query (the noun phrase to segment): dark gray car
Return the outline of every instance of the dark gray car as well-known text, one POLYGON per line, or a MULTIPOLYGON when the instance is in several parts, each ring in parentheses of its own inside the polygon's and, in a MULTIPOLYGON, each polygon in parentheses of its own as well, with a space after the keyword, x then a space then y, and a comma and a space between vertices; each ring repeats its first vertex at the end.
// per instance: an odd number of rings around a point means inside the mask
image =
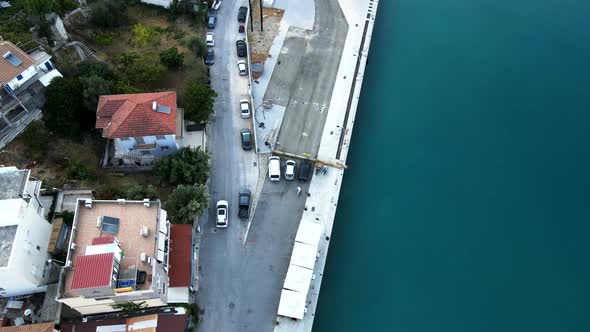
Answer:
POLYGON ((239 8, 238 17, 237 16, 238 20, 239 23, 243 23, 246 21, 246 17, 248 9, 247 7, 243 6, 239 8))
POLYGON ((249 216, 249 210, 251 198, 251 191, 248 189, 241 189, 239 193, 239 209, 238 214, 239 218, 248 218, 249 216))
POLYGON ((215 28, 217 19, 216 16, 212 15, 209 15, 208 18, 207 22, 207 26, 209 29, 213 29, 215 28))
POLYGON ((312 166, 311 162, 307 159, 303 159, 300 163, 300 167, 299 172, 298 179, 300 182, 304 182, 308 181, 310 174, 312 166))
POLYGON ((214 57, 215 59, 214 51, 212 48, 208 48, 207 53, 205 57, 204 61, 206 65, 213 65, 214 63, 214 57))
POLYGON ((240 57, 245 57, 247 53, 247 49, 246 42, 243 40, 239 40, 237 41, 236 42, 237 56, 240 57))
POLYGON ((240 131, 241 141, 242 146, 243 150, 251 150, 252 148, 252 134, 250 129, 246 128, 245 128, 240 131))

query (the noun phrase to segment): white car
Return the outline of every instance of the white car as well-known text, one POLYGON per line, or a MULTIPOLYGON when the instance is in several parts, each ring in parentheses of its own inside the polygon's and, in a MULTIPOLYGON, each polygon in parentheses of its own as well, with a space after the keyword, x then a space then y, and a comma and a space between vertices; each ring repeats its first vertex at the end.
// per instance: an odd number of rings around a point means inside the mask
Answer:
POLYGON ((240 102, 241 119, 242 118, 249 118, 251 115, 248 99, 241 99, 240 102))
POLYGON ((206 45, 210 47, 212 47, 215 45, 214 36, 215 38, 215 33, 211 32, 207 32, 206 35, 206 45))
POLYGON ((217 216, 216 227, 220 228, 224 228, 228 227, 228 202, 224 200, 221 200, 217 202, 217 216))
POLYGON ((241 76, 245 76, 248 75, 246 61, 244 60, 239 60, 237 63, 239 71, 239 75, 241 76))
POLYGON ((269 179, 274 182, 280 180, 281 171, 280 170, 280 158, 275 156, 273 156, 269 158, 269 171, 268 169, 269 175, 269 179))
POLYGON ((292 160, 287 160, 286 162, 285 175, 285 179, 288 180, 294 180, 295 174, 296 162, 292 160))

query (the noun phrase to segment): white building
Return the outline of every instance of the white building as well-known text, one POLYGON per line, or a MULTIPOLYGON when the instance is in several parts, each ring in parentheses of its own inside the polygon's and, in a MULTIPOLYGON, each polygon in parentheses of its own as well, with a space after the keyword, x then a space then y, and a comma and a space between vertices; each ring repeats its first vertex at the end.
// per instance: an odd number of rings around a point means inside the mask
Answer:
POLYGON ((102 130, 103 137, 109 139, 114 149, 114 153, 110 158, 113 164, 139 164, 143 165, 153 163, 156 158, 173 153, 178 149, 177 136, 181 136, 182 130, 182 117, 177 113, 176 92, 160 92, 156 93, 127 94, 115 95, 104 95, 99 97, 97 109, 96 128, 102 130))
POLYGON ((23 86, 28 85, 34 81, 40 81, 44 86, 48 86, 51 80, 55 77, 62 76, 50 60, 52 57, 45 52, 37 50, 29 55, 18 47, 8 41, 0 41, 0 84, 9 94, 16 93, 23 86))
POLYGON ((19 170, 14 167, 0 167, 0 284, 0 296, 16 296, 45 291, 51 266, 48 262, 49 256, 47 251, 51 226, 49 222, 43 218, 44 209, 38 198, 41 186, 41 181, 30 177, 30 170, 19 170))
POLYGON ((166 8, 169 8, 173 1, 174 0, 141 0, 142 3, 150 4, 166 8))
MULTIPOLYGON (((148 307, 164 306, 168 304, 172 276, 171 267, 169 262, 170 228, 165 210, 160 209, 160 201, 124 201, 79 200, 76 208, 65 267, 61 274, 57 300, 84 315, 118 311, 111 306, 120 303, 132 302, 139 303, 145 301, 148 307)), ((184 280, 182 273, 191 273, 190 269, 182 269, 174 272, 179 280, 184 280)), ((178 252, 174 255, 191 256, 190 247, 187 252, 178 252)))

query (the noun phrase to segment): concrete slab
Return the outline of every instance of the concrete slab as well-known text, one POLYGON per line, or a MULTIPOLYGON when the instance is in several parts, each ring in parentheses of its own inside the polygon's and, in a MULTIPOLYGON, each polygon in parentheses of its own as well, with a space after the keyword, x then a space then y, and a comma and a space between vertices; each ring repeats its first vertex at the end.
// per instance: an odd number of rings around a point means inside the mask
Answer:
POLYGON ((315 18, 313 32, 291 26, 285 38, 281 52, 273 71, 264 99, 286 107, 286 111, 278 137, 276 149, 294 154, 314 156, 317 154, 327 112, 330 106, 330 100, 348 29, 348 25, 337 0, 315 1, 315 18))
MULTIPOLYGON (((285 23, 291 26, 307 30, 312 30, 314 25, 315 15, 315 9, 314 0, 300 0, 296 1, 288 0, 275 0, 272 6, 273 8, 277 8, 285 10, 285 23)), ((324 1, 326 0, 319 0, 324 1)))

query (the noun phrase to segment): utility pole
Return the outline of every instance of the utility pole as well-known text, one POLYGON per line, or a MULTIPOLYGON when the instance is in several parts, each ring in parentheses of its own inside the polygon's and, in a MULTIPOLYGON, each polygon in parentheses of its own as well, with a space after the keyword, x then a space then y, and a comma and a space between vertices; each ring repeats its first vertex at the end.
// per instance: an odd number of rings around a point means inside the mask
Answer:
POLYGON ((264 0, 259 0, 260 17, 261 33, 263 30, 263 8, 262 1, 264 0))
POLYGON ((251 33, 252 31, 253 33, 253 28, 252 13, 251 0, 248 0, 248 5, 249 3, 248 9, 250 20, 251 33))

